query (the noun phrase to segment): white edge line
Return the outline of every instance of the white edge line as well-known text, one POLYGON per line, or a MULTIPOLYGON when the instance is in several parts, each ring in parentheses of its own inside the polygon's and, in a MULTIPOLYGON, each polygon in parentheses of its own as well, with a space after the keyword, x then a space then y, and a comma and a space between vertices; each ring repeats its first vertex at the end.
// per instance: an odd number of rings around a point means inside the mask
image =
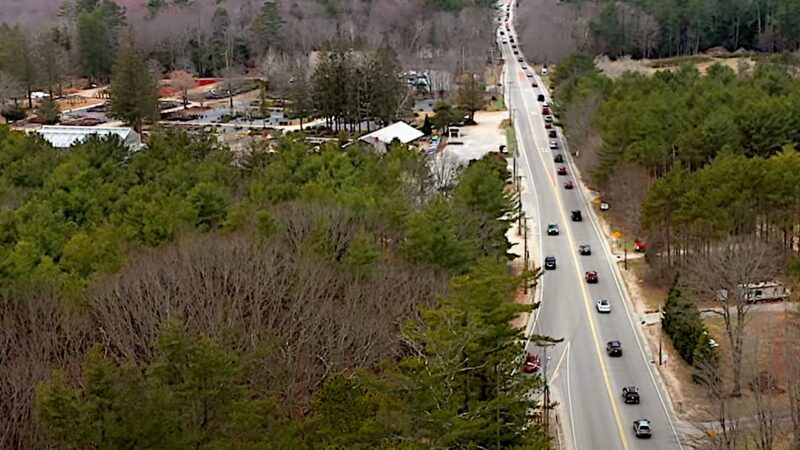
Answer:
MULTIPOLYGON (((579 196, 592 217, 590 221, 599 238, 606 257, 605 259, 613 274, 614 283, 623 301, 623 303, 629 323, 634 333, 635 338, 646 367, 653 383, 659 399, 679 448, 684 449, 675 426, 672 414, 667 406, 665 399, 661 391, 660 385, 656 380, 651 364, 647 357, 650 352, 648 347, 647 354, 640 338, 641 330, 635 324, 628 304, 631 302, 630 296, 622 288, 620 283, 621 275, 619 267, 616 264, 616 260, 612 261, 613 253, 611 253, 608 241, 598 227, 596 223, 597 218, 594 210, 588 201, 582 189, 578 185, 579 196)), ((575 174, 571 155, 567 155, 568 166, 575 174)), ((580 181, 583 184, 582 178, 580 181)))

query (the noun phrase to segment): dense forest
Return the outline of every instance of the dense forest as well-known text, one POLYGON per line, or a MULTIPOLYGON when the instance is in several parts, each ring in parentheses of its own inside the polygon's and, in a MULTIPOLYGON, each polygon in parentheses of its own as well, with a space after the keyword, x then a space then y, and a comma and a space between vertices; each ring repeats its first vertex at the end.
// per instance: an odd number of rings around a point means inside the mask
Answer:
POLYGON ((800 82, 790 74, 791 66, 767 61, 735 71, 719 64, 712 66, 703 74, 689 64, 676 71, 661 71, 652 76, 627 74, 616 80, 608 80, 595 69, 590 56, 578 54, 563 62, 555 75, 557 98, 567 124, 567 133, 581 152, 583 161, 592 160, 592 183, 613 200, 621 216, 629 216, 628 233, 643 234, 652 240, 655 254, 662 254, 669 266, 684 261, 695 252, 705 251, 717 240, 736 235, 754 235, 786 251, 798 252, 798 218, 800 214, 800 156, 795 148, 800 139, 800 82), (601 140, 592 139, 595 133, 601 140))
POLYGON ((0 128, 0 338, 4 344, 0 353, 0 447, 9 448, 157 447, 162 448, 403 448, 484 447, 547 448, 541 429, 529 424, 527 392, 538 387, 536 378, 521 378, 514 361, 521 350, 518 331, 509 322, 526 307, 510 303, 518 287, 531 280, 508 273, 505 234, 516 200, 506 192, 507 164, 491 155, 464 168, 454 181, 435 178, 424 155, 398 146, 381 157, 358 143, 343 151, 334 144, 315 149, 285 137, 274 151, 256 148, 239 160, 210 136, 194 136, 172 131, 154 131, 145 150, 132 153, 119 141, 92 139, 63 152, 35 136, 0 128), (444 196, 439 187, 454 185, 444 196))
POLYGON ((48 17, 42 17, 31 23, 14 23, 14 16, 1 16, 0 34, 6 44, 0 51, 0 100, 11 98, 8 92, 32 87, 60 85, 74 76, 86 77, 93 81, 108 82, 121 36, 129 26, 135 30, 137 45, 149 57, 151 68, 161 73, 183 70, 200 77, 240 77, 255 70, 265 76, 288 79, 292 66, 309 66, 312 52, 329 48, 332 42, 346 42, 353 51, 391 48, 398 56, 402 67, 420 70, 440 70, 453 75, 475 70, 484 65, 492 50, 493 10, 488 3, 456 0, 424 2, 408 1, 393 2, 300 0, 293 2, 276 2, 259 0, 203 1, 152 1, 136 15, 112 0, 75 0, 63 4, 48 17), (57 83, 44 83, 39 78, 44 72, 58 78, 57 83))
MULTIPOLYGON (((769 52, 797 50, 800 45, 800 1, 794 0, 604 0, 596 8, 590 25, 595 53, 616 57, 626 55, 651 58, 695 54, 714 47, 723 47, 730 51, 735 51, 741 48, 769 52)), ((583 0, 573 0, 574 4, 583 0)))

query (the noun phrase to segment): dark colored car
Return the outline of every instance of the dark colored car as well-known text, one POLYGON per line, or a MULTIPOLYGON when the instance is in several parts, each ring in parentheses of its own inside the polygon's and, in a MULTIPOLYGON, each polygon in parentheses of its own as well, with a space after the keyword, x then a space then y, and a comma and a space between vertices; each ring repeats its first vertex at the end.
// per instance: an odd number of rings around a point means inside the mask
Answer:
POLYGON ((537 99, 538 102, 544 102, 545 100, 545 96, 542 94, 538 94, 537 99))
POLYGON ((616 357, 621 357, 623 355, 621 341, 614 341, 608 341, 606 350, 609 356, 616 357))
POLYGON ((548 137, 551 138, 557 138, 557 131, 554 129, 552 129, 548 131, 548 137))
POLYGON ((564 162, 562 154, 556 154, 554 157, 554 162, 557 163, 562 163, 564 162))
POLYGON ((570 190, 574 188, 574 185, 572 181, 571 180, 564 183, 564 188, 568 190, 570 190))
POLYGON ((549 107, 542 107, 542 113, 543 115, 547 115, 550 114, 550 111, 549 107))
POLYGON ((579 247, 579 251, 580 255, 582 255, 586 256, 591 255, 591 249, 590 245, 580 245, 579 247))
POLYGON ((582 220, 582 214, 580 210, 575 210, 571 211, 571 220, 577 222, 583 221, 582 220))
POLYGON ((522 57, 518 57, 517 60, 517 61, 521 63, 522 61, 523 63, 523 59, 522 57))
POLYGON ((585 278, 587 283, 591 283, 593 284, 598 283, 599 279, 598 275, 596 271, 587 271, 585 274, 585 278))
POLYGON ((637 388, 633 386, 627 386, 622 388, 622 396, 625 404, 640 404, 640 396, 637 388))
POLYGON ((546 122, 544 127, 546 128, 544 129, 552 129, 552 123, 546 122))
POLYGON ((553 256, 547 256, 544 261, 544 268, 547 270, 555 270, 556 268, 556 258, 553 256))
POLYGON ((558 175, 565 176, 563 175, 567 175, 567 171, 566 167, 562 166, 559 166, 557 170, 558 175))
POLYGON ((547 230, 547 234, 550 235, 557 235, 559 234, 559 230, 558 225, 554 223, 550 223, 548 226, 547 230))
POLYGON ((534 79, 531 84, 533 88, 534 87, 538 87, 538 85, 536 81, 534 79))
POLYGON ((651 430, 649 421, 645 419, 638 419, 633 422, 633 427, 635 434, 636 438, 651 438, 652 434, 652 430, 651 430))

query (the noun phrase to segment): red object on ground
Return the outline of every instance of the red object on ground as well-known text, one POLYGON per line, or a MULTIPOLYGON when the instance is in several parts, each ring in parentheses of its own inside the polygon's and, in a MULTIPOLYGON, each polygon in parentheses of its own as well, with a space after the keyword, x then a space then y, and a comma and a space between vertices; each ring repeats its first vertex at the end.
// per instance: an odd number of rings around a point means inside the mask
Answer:
POLYGON ((634 241, 634 251, 640 253, 641 253, 645 252, 646 248, 646 244, 644 242, 637 239, 637 240, 634 241))
POLYGON ((538 371, 541 367, 539 356, 528 353, 523 367, 523 372, 528 373, 534 373, 538 371))

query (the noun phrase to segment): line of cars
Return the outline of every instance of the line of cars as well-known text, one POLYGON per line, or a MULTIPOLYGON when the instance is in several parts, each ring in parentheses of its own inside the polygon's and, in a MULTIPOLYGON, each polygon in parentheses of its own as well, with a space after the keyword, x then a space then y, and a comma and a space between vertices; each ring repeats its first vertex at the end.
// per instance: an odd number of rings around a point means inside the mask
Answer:
MULTIPOLYGON (((633 421, 633 429, 635 437, 644 439, 652 437, 652 428, 649 420, 642 418, 633 421)), ((632 385, 622 387, 622 399, 625 404, 639 404, 641 400, 638 388, 632 385)), ((619 340, 612 340, 607 342, 606 351, 609 357, 622 357, 623 353, 622 344, 619 340)), ((549 137, 554 138, 558 136, 552 126, 553 120, 546 102, 544 102, 542 111, 549 137)), ((598 299, 595 305, 598 314, 610 314, 612 310, 611 302, 607 299, 598 299)), ((585 272, 584 276, 586 284, 595 284, 599 283, 598 271, 590 270, 585 272)), ((557 264, 555 256, 546 256, 544 266, 545 270, 556 270, 557 264)), ((549 223, 547 229, 547 236, 559 236, 558 223, 549 223)), ((583 244, 578 247, 579 254, 583 256, 591 255, 591 245, 583 244)), ((580 210, 572 210, 570 214, 572 222, 582 222, 582 214, 580 210)), ((566 165, 557 165, 556 172, 558 176, 568 176, 568 171, 566 165)), ((565 164, 564 156, 559 153, 554 155, 554 164, 565 164)), ((575 188, 573 180, 567 180, 563 185, 564 189, 571 190, 575 188)), ((550 140, 550 148, 554 150, 558 149, 558 141, 550 140)), ((544 96, 539 95, 541 102, 544 96)))
MULTIPOLYGON (((554 119, 550 110, 550 106, 543 93, 537 93, 537 101, 542 104, 542 113, 549 140, 549 148, 554 151, 559 149, 558 135, 554 125, 554 119)), ((524 59, 517 46, 511 33, 509 24, 511 3, 506 6, 505 29, 508 34, 508 42, 503 38, 503 43, 511 42, 513 53, 528 77, 532 79, 532 87, 539 87, 532 72, 524 63, 524 59)), ((641 418, 633 421, 633 427, 634 435, 638 438, 652 438, 652 429, 649 420, 641 418)), ((624 404, 639 404, 641 399, 638 388, 634 386, 623 386, 621 393, 624 404)), ((528 353, 523 364, 523 373, 538 373, 541 368, 541 361, 539 355, 528 353)), ((622 344, 618 339, 607 342, 606 350, 609 357, 623 357, 622 344)), ((601 314, 610 314, 612 310, 611 302, 606 299, 601 299, 596 302, 596 311, 601 314)), ((549 255, 544 258, 544 270, 556 270, 557 266, 556 256, 549 255)), ((595 270, 585 271, 585 281, 589 284, 595 284, 599 282, 599 275, 595 270)), ((581 256, 590 256, 592 252, 590 244, 580 244, 577 250, 581 256)), ((549 223, 547 229, 547 236, 558 236, 560 231, 557 223, 549 223)), ((570 213, 572 222, 582 222, 582 214, 580 210, 574 210, 570 213)), ((559 165, 557 169, 558 176, 568 176, 568 171, 565 165, 559 165)), ((575 186, 573 180, 566 180, 562 186, 567 190, 572 190, 575 186)), ((562 154, 554 154, 554 162, 558 164, 564 164, 564 158, 562 154)), ((542 70, 542 76, 549 74, 546 64, 542 70)), ((504 35, 502 28, 500 34, 504 35)))

